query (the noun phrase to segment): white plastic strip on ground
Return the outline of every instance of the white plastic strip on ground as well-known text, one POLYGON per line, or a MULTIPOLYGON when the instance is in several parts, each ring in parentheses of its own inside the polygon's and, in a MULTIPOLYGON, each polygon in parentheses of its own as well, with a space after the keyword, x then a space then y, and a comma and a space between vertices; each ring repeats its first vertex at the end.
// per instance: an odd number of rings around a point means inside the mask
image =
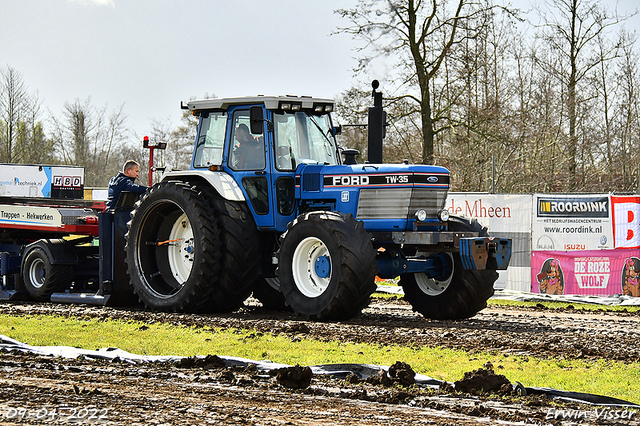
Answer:
MULTIPOLYGON (((559 295, 553 295, 514 291, 503 289, 501 290, 496 290, 492 299, 535 302, 559 302, 570 303, 593 304, 613 306, 613 305, 626 306, 640 306, 640 298, 622 295, 604 296, 559 295)), ((402 287, 398 286, 384 285, 378 285, 376 292, 403 295, 402 287)))
MULTIPOLYGON (((186 357, 176 356, 159 356, 134 354, 117 348, 104 348, 96 350, 89 350, 65 346, 32 346, 0 334, 0 351, 15 351, 45 356, 51 356, 72 359, 81 358, 93 360, 99 359, 106 360, 117 360, 135 364, 147 362, 176 362, 186 357)), ((389 366, 384 366, 365 364, 332 364, 324 365, 309 366, 314 374, 325 374, 340 377, 345 377, 352 372, 362 379, 377 374, 379 370, 388 370, 389 366)), ((229 366, 236 366, 245 367, 251 364, 255 364, 259 370, 266 371, 282 368, 290 367, 290 365, 271 362, 267 360, 257 361, 239 357, 219 356, 229 366)), ((415 379, 417 383, 424 385, 439 386, 440 381, 424 375, 416 374, 415 379)))
POLYGON ((512 291, 510 290, 496 290, 493 299, 498 299, 519 301, 540 302, 553 302, 576 303, 588 304, 630 306, 640 306, 640 298, 622 295, 604 296, 559 295, 553 295, 512 291))
MULTIPOLYGON (((133 354, 117 348, 105 348, 97 350, 88 350, 64 346, 31 346, 0 334, 0 351, 15 351, 46 356, 53 356, 74 359, 80 357, 88 359, 118 360, 135 364, 146 362, 175 362, 186 357, 174 356, 154 356, 133 354)), ((524 390, 524 394, 544 394, 550 397, 568 401, 572 401, 603 406, 640 408, 640 405, 610 397, 604 396, 537 387, 524 387, 518 383, 519 387, 524 390)), ((353 373, 362 380, 375 375, 381 370, 388 371, 389 367, 369 364, 330 364, 309 366, 314 375, 327 375, 338 378, 344 378, 353 373)), ((267 361, 257 361, 235 357, 219 356, 229 366, 239 366, 244 367, 254 363, 259 370, 266 371, 291 366, 267 361)), ((420 374, 415 374, 416 384, 427 387, 438 388, 442 381, 420 374)), ((204 358, 202 355, 197 358, 204 358)))

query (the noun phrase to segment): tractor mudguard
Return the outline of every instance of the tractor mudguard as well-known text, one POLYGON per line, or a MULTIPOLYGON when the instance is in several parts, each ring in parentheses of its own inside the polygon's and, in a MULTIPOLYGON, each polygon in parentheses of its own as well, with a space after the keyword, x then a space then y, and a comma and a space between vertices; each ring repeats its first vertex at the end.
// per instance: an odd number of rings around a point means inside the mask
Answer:
POLYGON ((204 169, 198 169, 196 170, 174 171, 164 174, 162 181, 174 180, 189 181, 196 179, 204 180, 213 188, 225 199, 229 201, 245 201, 244 195, 240 187, 232 177, 225 172, 219 171, 211 171, 204 169))

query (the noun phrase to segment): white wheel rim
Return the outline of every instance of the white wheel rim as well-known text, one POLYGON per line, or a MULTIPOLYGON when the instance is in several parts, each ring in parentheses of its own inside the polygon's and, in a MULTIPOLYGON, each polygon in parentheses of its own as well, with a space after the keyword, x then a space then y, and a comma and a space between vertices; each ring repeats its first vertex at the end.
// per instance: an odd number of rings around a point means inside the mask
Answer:
POLYGON ((331 280, 332 271, 325 277, 319 276, 316 271, 316 264, 317 260, 323 257, 331 264, 329 251, 325 244, 319 239, 315 237, 307 237, 299 243, 294 252, 292 263, 292 269, 294 281, 297 287, 302 294, 307 297, 312 298, 318 297, 324 293, 328 287, 331 280))
POLYGON ((46 277, 45 264, 42 259, 38 258, 32 262, 29 268, 29 275, 30 281, 33 287, 37 289, 41 288, 44 284, 46 277))
POLYGON ((192 227, 185 213, 183 213, 175 222, 172 228, 169 236, 168 251, 168 259, 170 269, 174 277, 179 284, 185 283, 188 279, 192 269, 195 255, 195 244, 192 227))
MULTIPOLYGON (((422 292, 429 296, 437 296, 443 293, 449 286, 452 280, 453 274, 453 268, 452 272, 447 279, 443 281, 439 281, 432 278, 428 278, 426 274, 422 273, 417 273, 413 276, 415 276, 416 283, 422 292)), ((450 257, 452 268, 453 266, 453 257, 449 252, 448 255, 450 257)), ((418 256, 424 253, 418 253, 417 256, 418 256)))

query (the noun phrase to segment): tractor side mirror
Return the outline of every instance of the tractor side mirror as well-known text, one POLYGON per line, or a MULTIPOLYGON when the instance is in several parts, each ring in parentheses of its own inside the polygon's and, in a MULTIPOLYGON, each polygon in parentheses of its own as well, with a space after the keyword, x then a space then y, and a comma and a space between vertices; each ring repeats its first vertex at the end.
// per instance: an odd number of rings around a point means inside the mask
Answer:
POLYGON ((250 127, 251 133, 255 135, 259 135, 263 134, 263 123, 264 121, 262 107, 258 106, 252 106, 250 109, 250 127))

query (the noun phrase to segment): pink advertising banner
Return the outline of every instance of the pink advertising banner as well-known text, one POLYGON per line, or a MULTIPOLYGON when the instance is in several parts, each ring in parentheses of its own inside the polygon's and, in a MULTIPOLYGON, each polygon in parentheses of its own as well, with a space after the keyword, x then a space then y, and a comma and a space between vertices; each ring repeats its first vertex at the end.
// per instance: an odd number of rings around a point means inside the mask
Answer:
POLYGON ((554 294, 599 295, 607 296, 617 294, 621 294, 640 297, 640 250, 590 250, 584 251, 561 252, 557 251, 533 251, 531 259, 532 289, 533 293, 554 294))

